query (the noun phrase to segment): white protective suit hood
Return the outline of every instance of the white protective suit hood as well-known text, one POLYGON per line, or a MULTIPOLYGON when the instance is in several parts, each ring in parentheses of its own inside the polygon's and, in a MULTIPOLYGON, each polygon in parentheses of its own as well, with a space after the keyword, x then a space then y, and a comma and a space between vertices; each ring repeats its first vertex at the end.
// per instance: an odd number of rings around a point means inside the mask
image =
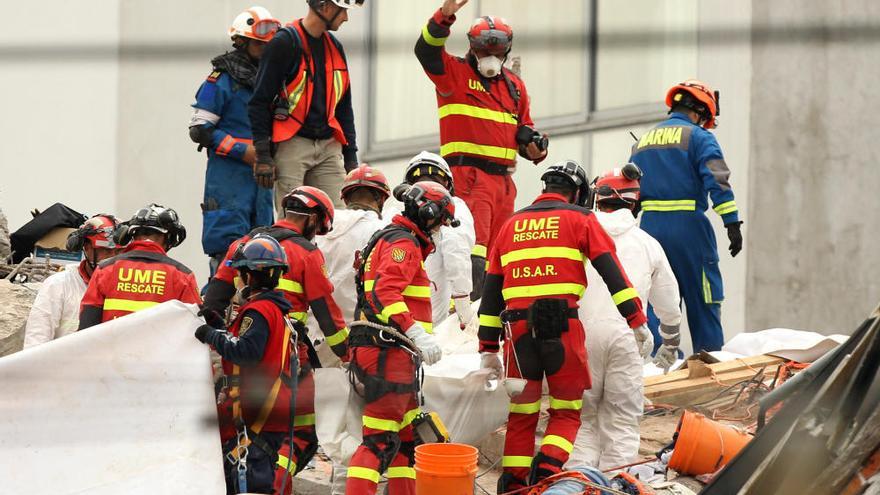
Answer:
POLYGON ((637 220, 628 209, 621 209, 611 212, 596 212, 597 219, 608 234, 612 237, 617 237, 627 232, 638 224, 637 220))
POLYGON ((337 239, 349 235, 349 232, 365 219, 374 220, 379 220, 379 214, 371 210, 352 210, 347 209, 343 210, 337 210, 337 214, 334 219, 332 230, 323 236, 328 240, 337 239))

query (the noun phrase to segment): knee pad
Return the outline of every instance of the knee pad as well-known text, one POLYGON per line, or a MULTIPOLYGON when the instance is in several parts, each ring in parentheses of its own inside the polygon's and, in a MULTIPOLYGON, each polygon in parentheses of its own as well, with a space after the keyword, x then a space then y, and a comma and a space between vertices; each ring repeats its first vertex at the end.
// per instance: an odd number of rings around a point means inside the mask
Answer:
POLYGON ((395 433, 387 432, 385 433, 368 435, 363 438, 363 443, 378 459, 380 463, 378 471, 384 473, 396 455, 401 446, 401 442, 399 436, 395 433), (379 445, 385 443, 384 447, 379 445))

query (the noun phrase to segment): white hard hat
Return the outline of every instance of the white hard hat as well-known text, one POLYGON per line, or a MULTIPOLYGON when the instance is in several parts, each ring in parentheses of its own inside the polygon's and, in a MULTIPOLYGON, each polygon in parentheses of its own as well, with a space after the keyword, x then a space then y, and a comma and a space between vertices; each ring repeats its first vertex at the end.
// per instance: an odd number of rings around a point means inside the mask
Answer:
POLYGON ((271 15, 268 9, 260 6, 253 6, 240 13, 233 21, 229 31, 230 37, 240 36, 261 41, 269 41, 277 30, 281 27, 281 23, 271 15))
MULTIPOLYGON (((311 6, 315 4, 319 4, 323 2, 330 2, 337 6, 341 8, 348 9, 355 6, 362 6, 365 0, 305 0, 311 6)), ((317 9, 317 5, 315 6, 317 9)))
POLYGON ((405 181, 413 183, 419 180, 421 176, 430 175, 438 175, 444 177, 448 182, 450 193, 453 189, 453 179, 452 172, 448 164, 444 158, 437 154, 426 151, 422 151, 410 160, 405 172, 405 181))

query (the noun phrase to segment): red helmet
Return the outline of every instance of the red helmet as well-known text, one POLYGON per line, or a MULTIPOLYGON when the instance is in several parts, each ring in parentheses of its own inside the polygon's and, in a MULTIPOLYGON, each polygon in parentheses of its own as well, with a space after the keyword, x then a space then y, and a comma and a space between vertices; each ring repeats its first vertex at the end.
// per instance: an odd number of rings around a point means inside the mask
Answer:
POLYGON ((118 225, 118 221, 113 215, 107 214, 100 214, 92 217, 76 230, 69 235, 67 241, 66 250, 75 252, 81 251, 87 242, 94 248, 104 248, 113 249, 117 248, 113 235, 118 225))
POLYGON ((665 102, 667 106, 671 108, 677 104, 682 104, 701 114, 706 121, 702 126, 707 129, 712 129, 716 127, 716 123, 715 119, 718 114, 718 93, 712 91, 710 87, 701 81, 694 79, 689 79, 670 88, 667 93, 665 102), (691 97, 687 99, 687 94, 691 97), (707 110, 708 115, 705 114, 707 110))
POLYGON ((335 212, 334 206, 328 195, 323 191, 315 187, 309 186, 300 186, 289 192, 282 200, 282 207, 286 210, 295 208, 297 206, 301 205, 308 209, 313 209, 318 211, 322 220, 321 225, 316 232, 317 235, 324 235, 331 230, 335 212))
POLYGON ((633 204, 638 202, 640 198, 640 183, 639 181, 642 176, 642 172, 639 167, 632 163, 628 163, 622 167, 615 168, 598 177, 594 186, 595 196, 595 201, 600 202, 607 200, 620 200, 628 204, 633 204))
POLYGON ((469 30, 467 35, 470 43, 471 49, 486 51, 493 55, 506 55, 512 47, 513 33, 512 29, 505 19, 500 17, 492 16, 484 16, 479 18, 475 19, 469 30))
POLYGON ((404 215, 415 222, 423 231, 427 232, 439 222, 443 225, 457 227, 459 223, 455 218, 455 207, 453 199, 447 189, 440 184, 432 181, 420 181, 410 186, 403 184, 395 188, 395 198, 404 203, 404 215))
POLYGON ((390 195, 390 190, 386 176, 379 170, 365 163, 363 163, 346 175, 341 192, 341 198, 344 199, 348 192, 356 188, 365 187, 378 191, 386 200, 390 195))

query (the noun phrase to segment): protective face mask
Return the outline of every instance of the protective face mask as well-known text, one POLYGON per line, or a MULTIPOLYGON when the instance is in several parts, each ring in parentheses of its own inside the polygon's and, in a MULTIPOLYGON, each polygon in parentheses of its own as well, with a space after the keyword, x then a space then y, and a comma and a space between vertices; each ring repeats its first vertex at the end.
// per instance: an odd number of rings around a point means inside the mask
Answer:
POLYGON ((477 59, 477 69, 484 77, 491 78, 495 77, 500 74, 502 67, 502 60, 496 56, 491 55, 477 59))

